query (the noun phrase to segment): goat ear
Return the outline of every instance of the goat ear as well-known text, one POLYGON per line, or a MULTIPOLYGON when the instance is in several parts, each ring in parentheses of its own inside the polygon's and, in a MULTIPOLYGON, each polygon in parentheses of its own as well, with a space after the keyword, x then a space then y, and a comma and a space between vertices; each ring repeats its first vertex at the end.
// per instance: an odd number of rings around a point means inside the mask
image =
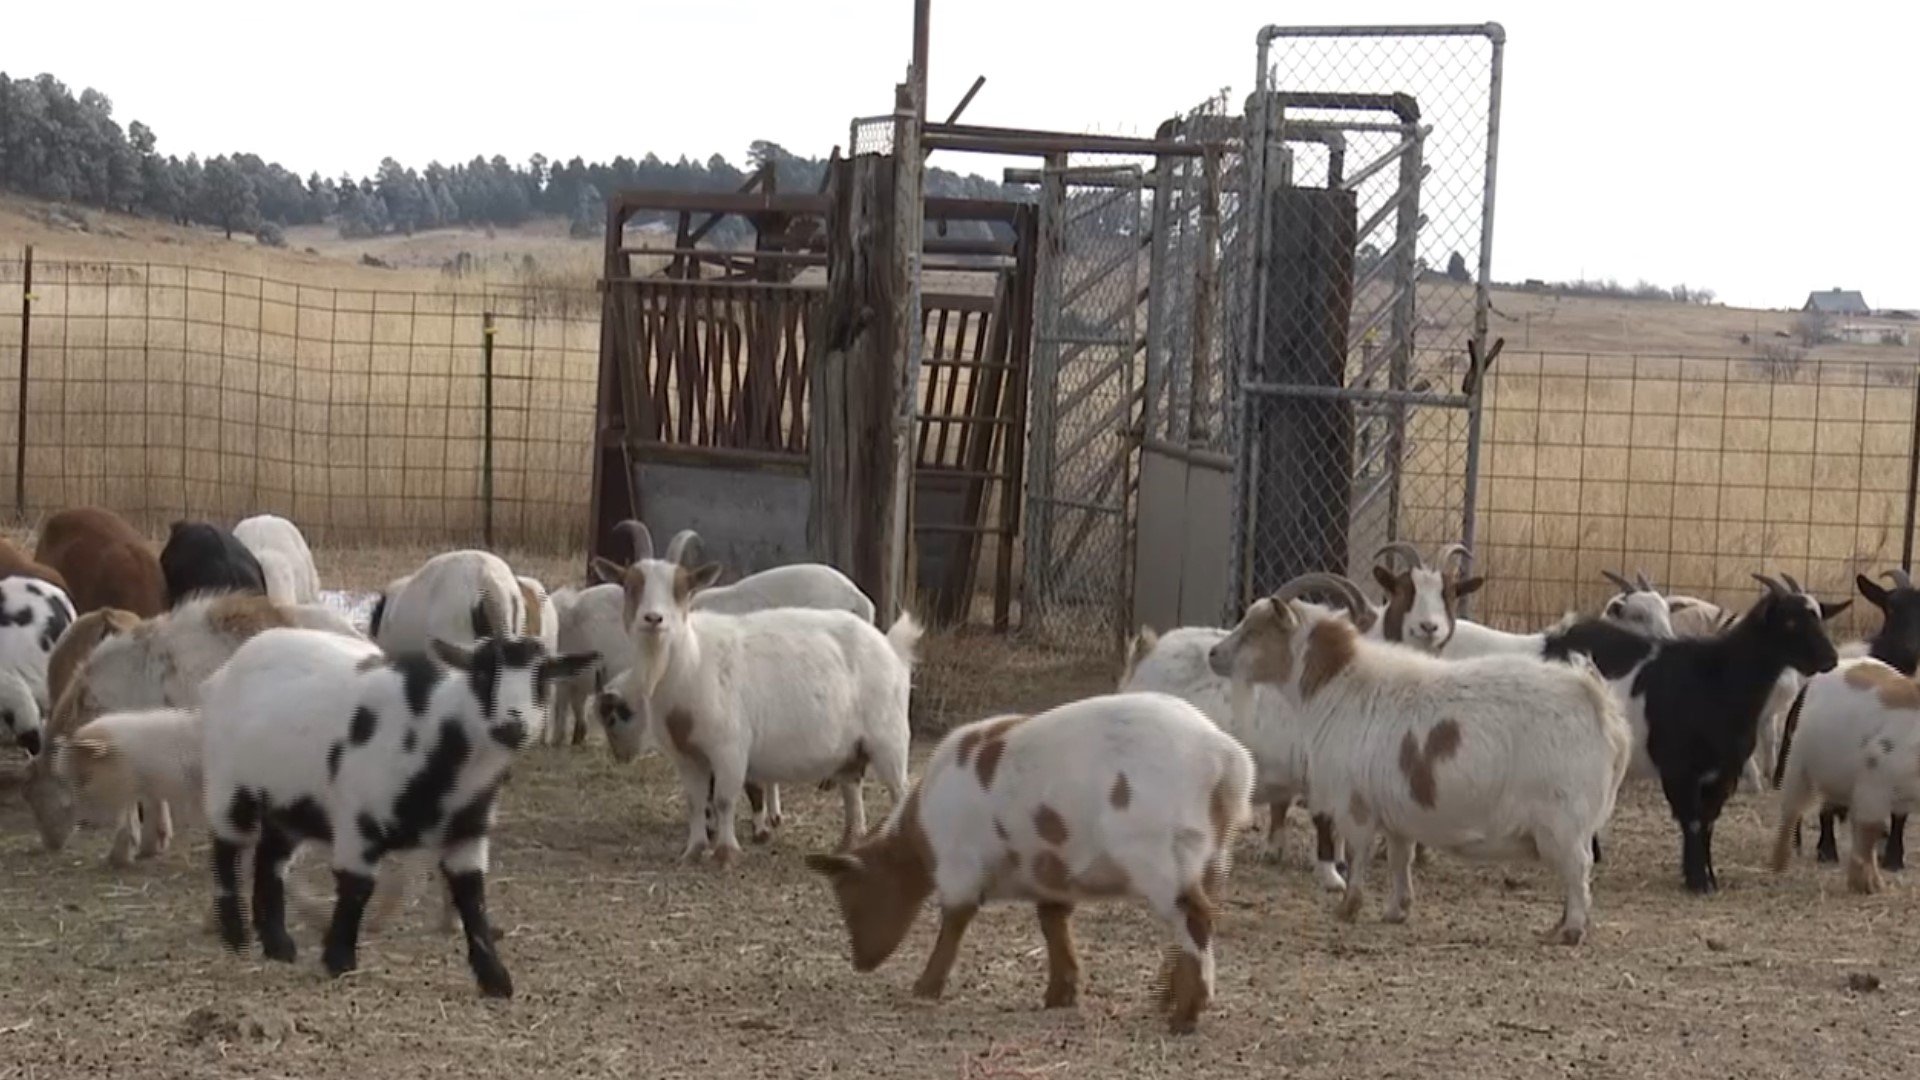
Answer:
POLYGON ((1822 621, 1830 620, 1847 610, 1853 602, 1850 598, 1831 604, 1819 603, 1822 621))
POLYGON ((463 671, 471 671, 472 651, 438 638, 433 638, 430 642, 430 651, 434 658, 447 666, 463 671))
POLYGON ((1467 596, 1483 587, 1486 581, 1485 577, 1476 575, 1458 581, 1454 587, 1454 594, 1456 598, 1467 596))
POLYGON ((617 563, 604 557, 595 556, 591 561, 589 575, 594 583, 615 583, 620 581, 624 573, 624 568, 617 563))
POLYGON ((696 592, 702 589, 708 588, 715 584, 721 575, 723 568, 718 561, 704 564, 691 572, 692 591, 696 592))
POLYGON ((1397 588, 1397 579, 1395 574, 1384 566, 1376 565, 1371 568, 1376 583, 1390 594, 1397 588))
POLYGON ((837 879, 845 875, 859 873, 865 868, 857 856, 841 854, 814 854, 806 855, 804 861, 807 868, 820 875, 832 879, 837 879))
POLYGON ((1670 613, 1677 612, 1691 608, 1695 606, 1694 601, 1687 599, 1668 600, 1668 609, 1670 613))
POLYGON ((1887 590, 1879 586, 1869 578, 1863 575, 1856 575, 1856 587, 1863 597, 1870 603, 1884 612, 1886 608, 1887 590))
POLYGON ((543 663, 545 675, 551 679, 560 679, 569 678, 587 670, 600 659, 595 653, 573 653, 559 655, 547 658, 543 663))

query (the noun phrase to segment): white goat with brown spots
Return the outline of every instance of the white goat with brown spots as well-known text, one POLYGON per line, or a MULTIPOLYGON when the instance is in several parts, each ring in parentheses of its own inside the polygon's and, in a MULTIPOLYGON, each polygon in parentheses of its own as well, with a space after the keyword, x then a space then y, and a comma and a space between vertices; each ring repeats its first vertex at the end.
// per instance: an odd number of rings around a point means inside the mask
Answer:
POLYGON ((1808 678, 1794 732, 1783 748, 1779 774, 1779 824, 1770 864, 1775 873, 1786 869, 1801 816, 1816 803, 1847 807, 1853 829, 1853 843, 1848 855, 1848 883, 1853 892, 1879 893, 1883 881, 1874 855, 1893 815, 1906 815, 1920 809, 1920 683, 1881 660, 1869 657, 1840 660, 1835 669, 1808 678))
POLYGON ((869 766, 897 804, 907 787, 910 681, 920 626, 904 611, 884 635, 871 622, 844 611, 784 607, 736 615, 692 609, 694 597, 720 575, 717 562, 690 569, 674 560, 654 558, 651 536, 640 521, 627 520, 618 527, 633 537, 636 559, 624 568, 600 558, 600 572, 622 580, 625 623, 633 640, 634 662, 627 681, 628 699, 657 726, 653 741, 673 760, 681 777, 689 809, 688 840, 682 859, 711 853, 724 864, 740 853, 734 822, 736 801, 749 787, 788 783, 833 783, 841 788, 845 813, 844 848, 867 831, 861 781, 869 766))
MULTIPOLYGON (((1412 902, 1412 852, 1416 843, 1479 859, 1540 858, 1554 868, 1566 889, 1562 919, 1544 936, 1570 945, 1582 941, 1589 925, 1592 840, 1610 816, 1630 759, 1632 732, 1620 706, 1591 662, 1581 654, 1557 664, 1524 655, 1448 660, 1365 640, 1341 612, 1278 594, 1258 602, 1209 656, 1213 670, 1242 684, 1276 686, 1288 700, 1305 732, 1310 810, 1333 815, 1350 852, 1368 852, 1376 831, 1386 835, 1391 886, 1385 921, 1404 922, 1412 902)), ((1337 915, 1356 918, 1363 899, 1366 858, 1353 858, 1337 915)))
POLYGON ((963 934, 980 906, 993 901, 1034 901, 1048 955, 1047 1008, 1073 1006, 1078 997, 1079 967, 1068 920, 1076 903, 1132 896, 1144 900, 1169 926, 1172 938, 1155 988, 1174 1032, 1189 1032, 1214 995, 1213 905, 1229 873, 1235 833, 1251 820, 1255 767, 1251 754, 1192 705, 1170 695, 1148 692, 1097 696, 1060 706, 1030 718, 1002 715, 954 728, 939 742, 921 779, 876 832, 849 853, 809 855, 807 865, 830 881, 850 937, 854 969, 871 972, 894 954, 930 894, 942 910, 939 936, 913 992, 924 999, 941 997, 963 934))

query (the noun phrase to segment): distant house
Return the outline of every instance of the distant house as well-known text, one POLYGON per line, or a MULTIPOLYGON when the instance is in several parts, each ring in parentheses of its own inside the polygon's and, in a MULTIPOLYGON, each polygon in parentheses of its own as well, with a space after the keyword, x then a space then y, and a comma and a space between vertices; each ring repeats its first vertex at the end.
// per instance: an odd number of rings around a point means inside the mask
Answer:
POLYGON ((1865 316, 1871 314, 1871 308, 1865 301, 1860 290, 1843 290, 1836 287, 1832 290, 1811 292, 1801 310, 1828 315, 1853 316, 1865 316))

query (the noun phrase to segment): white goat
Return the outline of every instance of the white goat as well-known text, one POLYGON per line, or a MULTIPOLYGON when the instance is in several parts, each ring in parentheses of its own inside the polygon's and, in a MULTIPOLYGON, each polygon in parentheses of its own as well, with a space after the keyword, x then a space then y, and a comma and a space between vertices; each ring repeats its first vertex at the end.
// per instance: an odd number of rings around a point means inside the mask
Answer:
POLYGON ((1157 981, 1172 1032, 1190 1032, 1214 995, 1213 908, 1230 870, 1235 833, 1251 820, 1255 765, 1248 751, 1184 700, 1158 693, 1123 693, 1086 698, 1031 716, 997 716, 956 727, 939 741, 922 777, 874 835, 848 853, 809 855, 807 865, 830 881, 851 940, 854 967, 873 971, 897 949, 930 894, 942 911, 939 938, 913 991, 921 998, 941 997, 963 933, 982 903, 1019 899, 1036 902, 1048 956, 1047 1008, 1075 1005, 1080 973, 1067 919, 1076 903, 1137 895, 1167 923, 1172 939, 1157 981))
POLYGON ((654 558, 651 538, 642 522, 628 520, 619 526, 633 535, 636 560, 626 568, 598 559, 603 576, 619 570, 635 656, 628 698, 649 708, 657 744, 675 760, 690 809, 685 859, 710 851, 723 863, 740 853, 733 820, 736 801, 747 785, 837 782, 847 817, 841 845, 848 848, 867 830, 860 782, 869 765, 897 803, 906 790, 911 669, 921 628, 905 611, 885 634, 850 612, 781 607, 739 615, 693 610, 691 600, 719 575, 718 563, 691 570, 677 562, 654 558))
MULTIPOLYGON (((1269 858, 1280 859, 1287 811, 1297 798, 1304 801, 1308 793, 1307 750, 1302 729, 1282 695, 1271 686, 1250 687, 1252 698, 1243 709, 1234 708, 1232 682, 1211 669, 1208 658, 1212 648, 1228 636, 1228 630, 1211 627, 1180 627, 1157 636, 1144 628, 1129 650, 1128 664, 1118 688, 1121 692, 1162 692, 1185 700, 1249 749, 1259 770, 1254 802, 1269 806, 1270 815, 1266 845, 1269 858)), ((1327 891, 1342 891, 1346 886, 1338 865, 1343 853, 1330 816, 1315 813, 1312 824, 1316 835, 1315 880, 1327 891)), ((1296 579, 1295 588, 1306 579, 1296 579)))
POLYGON ((64 589, 34 577, 10 576, 0 579, 0 727, 30 755, 39 756, 44 748, 46 727, 52 707, 47 685, 49 658, 59 638, 76 619, 73 605, 64 589))
MULTIPOLYGON (((709 587, 700 593, 695 610, 732 614, 743 614, 781 607, 794 607, 847 611, 870 623, 874 622, 875 605, 855 583, 833 567, 817 563, 798 563, 780 566, 750 574, 729 585, 709 587)), ((691 529, 683 529, 670 540, 664 560, 685 565, 691 544, 697 543, 697 534, 691 529)), ((610 562, 603 566, 596 562, 593 573, 604 583, 617 584, 620 578, 607 575, 618 565, 610 562)))
POLYGON ((1795 735, 1783 750, 1780 780, 1779 823, 1770 863, 1774 872, 1785 870, 1800 817, 1815 804, 1848 808, 1854 838, 1848 857, 1848 883, 1853 892, 1878 893, 1883 883, 1875 852, 1892 815, 1907 815, 1920 808, 1920 683, 1876 658, 1842 659, 1834 669, 1808 679, 1795 735))
POLYGON ((437 854, 465 932, 470 966, 484 995, 511 997, 513 983, 497 955, 484 903, 489 839, 498 788, 517 753, 538 741, 552 683, 591 662, 585 657, 551 656, 536 638, 491 636, 470 649, 434 640, 431 654, 386 655, 369 642, 300 628, 263 631, 242 645, 205 687, 205 811, 212 836, 216 912, 223 943, 236 953, 248 944, 239 894, 242 849, 254 848, 252 919, 265 956, 291 963, 297 950, 285 924, 284 868, 298 843, 307 840, 330 842, 338 893, 322 960, 334 977, 356 968, 359 926, 375 887, 374 870, 387 855, 423 850, 437 854))
MULTIPOLYGON (((127 627, 111 613, 100 614, 101 637, 75 669, 54 708, 50 728, 57 733, 72 733, 104 712, 194 706, 199 700, 202 682, 231 657, 242 642, 266 629, 293 625, 362 640, 350 621, 323 605, 277 605, 258 593, 200 594, 163 614, 127 627)), ((30 767, 24 790, 47 850, 60 850, 76 826, 71 787, 38 759, 30 767)), ((117 831, 109 862, 123 867, 132 858, 131 843, 138 836, 140 858, 155 856, 167 848, 173 832, 170 803, 140 799, 139 818, 117 831)))
MULTIPOLYGON (((1632 730, 1607 685, 1584 655, 1559 664, 1519 655, 1452 661, 1365 640, 1341 613, 1296 599, 1260 599, 1209 656, 1214 671, 1240 683, 1274 685, 1285 695, 1306 731, 1311 809, 1334 816, 1351 852, 1368 852, 1376 830, 1386 834, 1391 887, 1385 921, 1405 921, 1412 899, 1411 866, 1415 842, 1475 858, 1540 858, 1554 867, 1566 891, 1562 918, 1545 937, 1577 945, 1589 928, 1592 840, 1609 818, 1632 751, 1632 730)), ((1346 891, 1336 911, 1345 920, 1356 917, 1362 902, 1367 859, 1350 860, 1346 891)))
POLYGON ((527 624, 527 601, 508 563, 492 553, 471 548, 437 554, 425 561, 417 571, 390 583, 376 602, 370 618, 369 637, 389 653, 425 652, 433 639, 464 645, 493 635, 522 636, 527 624))
MULTIPOLYGON (((555 591, 552 597, 559 627, 558 648, 567 653, 591 653, 598 658, 593 670, 557 687, 550 733, 555 744, 564 737, 575 746, 585 741, 589 716, 597 702, 597 696, 632 665, 632 644, 622 620, 623 592, 619 584, 599 584, 583 589, 564 587, 555 591)), ((616 750, 616 760, 631 760, 616 750)))
POLYGON ((271 514, 260 514, 242 520, 233 528, 233 534, 255 557, 261 566, 269 597, 279 603, 313 604, 320 600, 320 580, 310 548, 300 530, 286 518, 271 514))

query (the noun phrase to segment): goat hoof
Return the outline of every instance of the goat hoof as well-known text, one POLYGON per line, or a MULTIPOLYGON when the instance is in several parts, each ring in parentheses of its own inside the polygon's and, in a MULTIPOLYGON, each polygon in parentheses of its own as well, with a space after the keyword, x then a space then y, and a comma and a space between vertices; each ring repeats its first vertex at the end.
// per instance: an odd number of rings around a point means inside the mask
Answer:
POLYGON ((712 856, 714 864, 723 867, 730 866, 739 856, 742 850, 736 845, 722 845, 714 849, 712 856))
POLYGON ((1044 997, 1044 1008, 1050 1009, 1057 1008, 1070 1008, 1077 1005, 1078 993, 1077 985, 1070 983, 1058 985, 1049 986, 1044 997))
POLYGON ((1361 905, 1361 896, 1348 892, 1335 907, 1335 916, 1344 922, 1354 922, 1358 915, 1361 905))
POLYGON ((1891 872, 1898 872, 1904 870, 1904 857, 1895 855, 1897 856, 1884 856, 1880 864, 1882 869, 1891 872))
POLYGON ((770 842, 773 836, 773 830, 769 828, 762 829, 757 827, 751 834, 751 842, 757 845, 764 845, 770 842))
POLYGON ((336 953, 330 950, 323 956, 323 965, 330 977, 338 978, 357 969, 357 957, 351 953, 336 953))
POLYGON ((1578 946, 1583 942, 1585 934, 1585 928, 1559 924, 1541 933, 1541 940, 1545 943, 1566 946, 1578 946))
POLYGON ((292 937, 284 933, 269 935, 262 935, 261 940, 262 953, 267 959, 284 963, 294 963, 297 958, 297 947, 292 937))
POLYGON ((1820 847, 1816 851, 1816 861, 1819 863, 1837 863, 1839 859, 1837 848, 1820 847))

